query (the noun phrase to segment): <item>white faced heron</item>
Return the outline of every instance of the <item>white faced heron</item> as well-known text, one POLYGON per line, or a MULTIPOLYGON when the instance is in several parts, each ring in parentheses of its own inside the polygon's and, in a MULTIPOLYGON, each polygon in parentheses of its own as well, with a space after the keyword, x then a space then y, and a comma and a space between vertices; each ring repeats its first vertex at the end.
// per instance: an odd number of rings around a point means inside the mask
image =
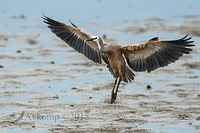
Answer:
POLYGON ((144 43, 127 45, 125 46, 121 46, 116 43, 107 43, 102 40, 100 36, 93 36, 89 35, 81 30, 75 25, 70 21, 72 26, 56 21, 48 17, 43 16, 44 22, 48 24, 48 28, 62 40, 68 44, 68 45, 84 55, 89 59, 97 63, 102 63, 102 59, 106 63, 109 70, 115 79, 114 86, 112 90, 111 97, 111 103, 113 103, 116 99, 119 86, 121 81, 130 82, 134 80, 134 74, 131 69, 137 72, 145 71, 150 72, 160 67, 163 67, 179 59, 184 54, 189 54, 192 50, 190 47, 194 46, 192 41, 190 41, 191 37, 187 37, 187 35, 180 39, 164 41, 160 41, 158 37, 153 38, 148 41, 144 43))

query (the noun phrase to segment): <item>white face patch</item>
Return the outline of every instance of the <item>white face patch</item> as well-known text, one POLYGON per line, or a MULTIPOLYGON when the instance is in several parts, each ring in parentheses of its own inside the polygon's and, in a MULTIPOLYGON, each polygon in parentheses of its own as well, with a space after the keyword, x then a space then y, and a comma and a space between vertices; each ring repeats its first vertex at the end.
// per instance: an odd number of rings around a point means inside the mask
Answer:
POLYGON ((100 38, 97 36, 93 36, 91 37, 95 40, 92 41, 96 41, 100 38))

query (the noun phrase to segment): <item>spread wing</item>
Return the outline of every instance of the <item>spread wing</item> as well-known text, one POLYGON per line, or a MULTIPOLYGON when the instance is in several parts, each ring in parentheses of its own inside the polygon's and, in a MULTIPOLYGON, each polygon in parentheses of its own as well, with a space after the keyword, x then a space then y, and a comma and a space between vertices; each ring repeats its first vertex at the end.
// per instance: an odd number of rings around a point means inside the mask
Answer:
POLYGON ((174 62, 179 59, 179 57, 183 56, 183 54, 188 54, 193 50, 189 47, 195 46, 194 45, 190 43, 193 43, 193 41, 190 41, 191 37, 187 38, 187 35, 182 38, 177 40, 163 41, 159 41, 158 37, 153 38, 145 43, 137 44, 133 44, 125 46, 122 47, 122 51, 127 60, 127 62, 130 67, 131 68, 136 71, 145 71, 150 72, 160 67, 162 67, 166 66, 172 62, 174 62))
POLYGON ((93 41, 86 41, 92 37, 92 36, 89 35, 82 31, 75 25, 70 21, 70 22, 72 25, 72 26, 56 21, 48 17, 44 16, 41 18, 43 18, 45 23, 48 24, 48 28, 50 28, 53 33, 65 42, 71 47, 73 48, 80 53, 81 53, 87 57, 89 59, 95 62, 96 63, 100 63, 101 65, 101 57, 107 64, 107 57, 103 54, 101 54, 97 43, 93 41))

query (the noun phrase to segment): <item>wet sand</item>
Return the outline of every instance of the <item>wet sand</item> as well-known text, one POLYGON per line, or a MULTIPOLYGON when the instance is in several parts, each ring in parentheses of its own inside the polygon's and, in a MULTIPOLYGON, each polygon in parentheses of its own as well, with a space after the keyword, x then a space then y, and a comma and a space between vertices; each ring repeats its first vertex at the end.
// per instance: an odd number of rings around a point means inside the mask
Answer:
MULTIPOLYGON (((148 34, 155 35, 155 32, 170 34, 174 34, 181 37, 186 33, 194 37, 195 41, 195 47, 191 54, 183 56, 180 60, 168 66, 154 71, 149 74, 145 72, 140 73, 136 73, 135 81, 131 83, 122 83, 120 86, 117 100, 114 104, 110 104, 110 95, 114 80, 112 76, 104 64, 99 65, 90 61, 55 37, 51 32, 39 33, 31 35, 14 35, 0 34, 0 47, 1 51, 0 58, 0 69, 1 73, 0 80, 1 89, 0 96, 0 129, 1 132, 24 132, 28 131, 35 132, 58 132, 62 133, 67 132, 134 132, 138 133, 149 132, 200 132, 200 75, 200 48, 198 40, 200 35, 199 31, 200 25, 200 21, 182 23, 179 25, 165 25, 165 23, 161 25, 153 24, 128 27, 121 29, 110 29, 111 33, 113 32, 142 36, 148 34)), ((168 21, 158 18, 148 18, 148 22, 157 21, 155 22, 168 21)), ((12 19, 27 19, 25 15, 17 17, 12 16, 12 19)), ((108 41, 114 39, 107 35, 108 41)), ((37 29, 42 29, 47 28, 44 26, 37 29)), ((186 19, 192 16, 185 16, 186 19)))

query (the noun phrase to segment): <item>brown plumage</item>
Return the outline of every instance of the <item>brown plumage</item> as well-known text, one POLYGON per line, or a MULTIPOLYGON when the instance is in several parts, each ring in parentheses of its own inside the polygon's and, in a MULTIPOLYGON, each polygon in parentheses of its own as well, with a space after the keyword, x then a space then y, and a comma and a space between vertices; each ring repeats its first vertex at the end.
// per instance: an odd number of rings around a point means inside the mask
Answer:
POLYGON ((192 50, 190 47, 194 46, 192 41, 190 41, 191 37, 187 38, 187 35, 180 39, 176 40, 164 41, 160 41, 158 37, 153 38, 145 43, 137 44, 133 44, 125 46, 121 46, 116 43, 112 43, 108 44, 102 40, 99 36, 92 36, 84 32, 71 22, 72 26, 56 21, 48 17, 44 16, 43 18, 45 23, 47 23, 52 32, 65 42, 76 50, 84 55, 89 59, 97 63, 102 63, 102 59, 106 63, 109 70, 115 79, 114 87, 113 87, 111 95, 111 103, 113 103, 116 99, 119 86, 121 81, 130 82, 134 80, 134 74, 131 69, 137 72, 145 71, 150 72, 160 67, 163 67, 179 59, 184 54, 189 54, 192 50), (125 65, 127 61, 128 65, 125 65), (118 79, 118 84, 117 82, 118 79))

